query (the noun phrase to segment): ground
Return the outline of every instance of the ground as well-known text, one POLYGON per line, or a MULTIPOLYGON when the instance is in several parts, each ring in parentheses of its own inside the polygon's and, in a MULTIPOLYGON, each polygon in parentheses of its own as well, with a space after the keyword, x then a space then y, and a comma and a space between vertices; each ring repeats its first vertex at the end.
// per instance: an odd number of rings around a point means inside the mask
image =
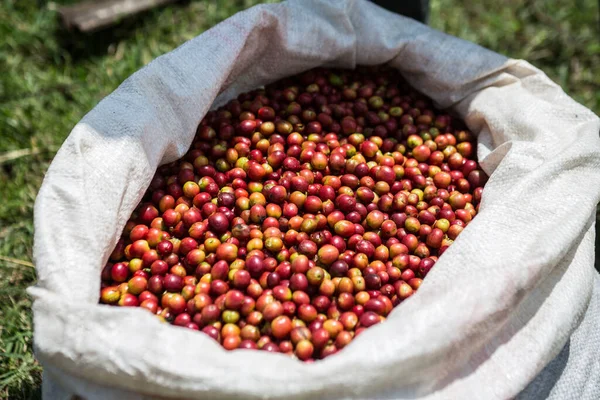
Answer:
MULTIPOLYGON (((70 1, 49 2, 42 0, 0 0, 0 322, 0 398, 23 399, 40 397, 39 389, 41 368, 32 356, 31 303, 23 290, 36 282, 32 263, 33 203, 45 172, 55 153, 77 121, 99 101, 115 89, 124 79, 154 58, 169 51, 234 13, 260 2, 255 0, 238 0, 190 1, 150 12, 137 19, 124 21, 116 28, 100 34, 70 37, 58 27, 56 10, 57 6, 70 1)), ((569 94, 596 113, 600 114, 600 42, 598 38, 598 2, 594 0, 495 1, 431 0, 431 26, 512 57, 525 59, 543 70, 569 94)))

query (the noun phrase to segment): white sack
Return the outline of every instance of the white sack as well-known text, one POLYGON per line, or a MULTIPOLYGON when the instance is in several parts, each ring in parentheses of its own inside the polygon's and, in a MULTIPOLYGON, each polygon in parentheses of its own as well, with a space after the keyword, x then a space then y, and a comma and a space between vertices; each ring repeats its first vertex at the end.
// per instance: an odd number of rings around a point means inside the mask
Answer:
POLYGON ((76 393, 87 399, 173 397, 212 399, 338 399, 343 398, 504 399, 517 396, 564 348, 562 362, 545 370, 547 382, 530 386, 527 393, 600 399, 599 379, 600 339, 597 331, 599 291, 593 296, 594 281, 598 279, 593 267, 593 210, 600 197, 599 118, 567 96, 540 71, 524 61, 512 60, 362 1, 309 1, 257 6, 232 17, 134 74, 76 125, 49 168, 35 206, 35 254, 39 283, 29 291, 34 297, 35 353, 46 369, 44 389, 47 398, 64 398, 76 393), (351 68, 359 64, 373 65, 389 63, 441 107, 451 107, 478 136, 478 153, 483 167, 490 175, 479 214, 433 269, 416 295, 394 310, 386 322, 369 329, 338 354, 309 366, 282 354, 243 350, 227 352, 206 335, 161 323, 145 310, 98 305, 100 273, 127 219, 143 195, 158 165, 180 158, 190 146, 197 124, 215 101, 220 104, 241 92, 320 65, 351 68), (594 297, 596 314, 583 318, 594 297), (588 358, 575 359, 576 350, 588 358))

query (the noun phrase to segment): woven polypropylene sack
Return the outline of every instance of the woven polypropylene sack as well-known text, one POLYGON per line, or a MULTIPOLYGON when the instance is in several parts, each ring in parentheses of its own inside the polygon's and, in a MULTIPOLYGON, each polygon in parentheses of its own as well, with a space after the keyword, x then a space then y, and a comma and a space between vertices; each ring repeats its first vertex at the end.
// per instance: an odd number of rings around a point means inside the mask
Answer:
POLYGON ((77 124, 51 164, 35 204, 35 259, 39 281, 29 292, 34 298, 35 353, 45 369, 44 395, 54 400, 79 395, 86 399, 116 398, 289 399, 405 399, 497 399, 544 396, 600 399, 598 313, 597 273, 593 269, 594 209, 600 197, 600 159, 599 120, 594 114, 571 99, 540 71, 524 61, 512 60, 468 42, 444 34, 363 1, 304 1, 258 6, 234 16, 135 73, 77 124), (101 272, 130 214, 141 199, 158 165, 181 158, 191 144, 197 125, 209 109, 239 93, 318 66, 351 67, 387 63, 400 72, 414 87, 463 119, 478 138, 477 152, 482 167, 489 175, 478 215, 437 263, 417 293, 392 312, 386 322, 368 329, 337 355, 309 365, 284 355, 246 350, 228 352, 204 334, 164 324, 145 310, 98 305, 101 272))

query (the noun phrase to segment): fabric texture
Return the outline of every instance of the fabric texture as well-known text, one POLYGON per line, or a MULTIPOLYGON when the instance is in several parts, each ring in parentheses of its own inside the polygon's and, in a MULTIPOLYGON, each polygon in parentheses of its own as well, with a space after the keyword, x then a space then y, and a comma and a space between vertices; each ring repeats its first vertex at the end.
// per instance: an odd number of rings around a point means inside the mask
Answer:
POLYGON ((52 162, 36 201, 34 255, 39 281, 29 292, 33 297, 35 354, 44 367, 44 397, 58 399, 79 395, 86 399, 157 399, 162 398, 243 399, 485 399, 534 398, 541 393, 552 398, 600 399, 598 313, 598 275, 593 268, 594 210, 600 198, 600 121, 593 113, 571 99, 543 73, 526 62, 505 57, 360 0, 300 0, 254 7, 230 18, 135 73, 78 122, 52 162), (239 93, 317 66, 351 67, 386 63, 397 69, 417 89, 460 116, 478 136, 478 154, 482 167, 491 177, 485 189, 479 214, 437 263, 417 293, 393 311, 385 323, 370 328, 337 355, 309 365, 281 354, 244 350, 228 352, 207 336, 163 323, 143 309, 99 306, 100 273, 127 220, 145 192, 158 165, 181 158, 191 144, 198 123, 210 108, 223 103, 239 93))

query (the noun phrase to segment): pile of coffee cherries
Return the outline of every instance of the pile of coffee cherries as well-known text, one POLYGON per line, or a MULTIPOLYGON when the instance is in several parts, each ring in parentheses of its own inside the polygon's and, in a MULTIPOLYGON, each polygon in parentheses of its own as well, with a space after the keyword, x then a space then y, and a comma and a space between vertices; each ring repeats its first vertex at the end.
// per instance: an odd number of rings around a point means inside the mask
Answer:
POLYGON ((315 69, 242 95, 204 116, 190 150, 183 158, 158 169, 141 204, 131 216, 102 274, 100 302, 116 306, 142 307, 168 323, 205 333, 229 350, 240 348, 287 353, 309 363, 336 353, 367 328, 384 321, 393 308, 413 295, 438 259, 476 215, 486 177, 475 160, 475 139, 462 122, 434 108, 429 100, 409 87, 396 71, 384 67, 349 70, 315 69))

